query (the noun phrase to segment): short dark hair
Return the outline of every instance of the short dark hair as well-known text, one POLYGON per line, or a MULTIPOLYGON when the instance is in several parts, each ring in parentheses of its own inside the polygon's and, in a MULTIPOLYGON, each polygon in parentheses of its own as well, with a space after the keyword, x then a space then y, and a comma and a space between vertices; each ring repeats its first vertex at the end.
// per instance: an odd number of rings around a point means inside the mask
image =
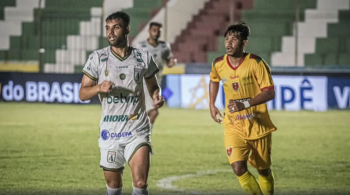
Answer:
POLYGON ((241 39, 244 40, 248 40, 248 38, 250 34, 250 29, 248 25, 243 21, 241 21, 237 23, 229 26, 226 31, 224 35, 226 37, 227 34, 231 32, 232 33, 236 32, 239 33, 241 39))
POLYGON ((162 28, 162 24, 157 22, 152 22, 149 24, 149 28, 151 28, 153 26, 157 26, 161 28, 162 28))
POLYGON ((118 12, 115 12, 111 14, 107 17, 105 21, 107 22, 108 21, 112 20, 121 19, 124 23, 125 24, 127 25, 125 26, 129 26, 130 22, 130 17, 126 12, 120 11, 116 11, 118 12))

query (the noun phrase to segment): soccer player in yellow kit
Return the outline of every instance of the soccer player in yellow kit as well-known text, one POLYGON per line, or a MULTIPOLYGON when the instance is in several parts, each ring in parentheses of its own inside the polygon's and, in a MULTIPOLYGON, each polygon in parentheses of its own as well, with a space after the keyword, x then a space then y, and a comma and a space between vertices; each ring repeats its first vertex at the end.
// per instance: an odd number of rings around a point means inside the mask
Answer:
POLYGON ((269 67, 263 59, 256 55, 244 52, 244 49, 248 42, 250 30, 247 24, 242 21, 228 27, 225 33, 225 41, 226 55, 217 58, 213 61, 210 76, 210 110, 212 118, 219 123, 223 122, 225 131, 224 138, 224 142, 229 162, 241 185, 245 189, 248 194, 261 195, 270 195, 274 194, 274 177, 270 168, 271 164, 271 155, 272 137, 271 133, 277 129, 271 121, 268 112, 266 104, 267 101, 274 99, 275 95, 274 86, 269 67), (214 105, 217 95, 220 81, 222 81, 225 95, 225 113, 223 121, 216 116, 222 116, 220 112, 214 105), (259 174, 259 181, 248 171, 247 162, 257 169, 259 174))

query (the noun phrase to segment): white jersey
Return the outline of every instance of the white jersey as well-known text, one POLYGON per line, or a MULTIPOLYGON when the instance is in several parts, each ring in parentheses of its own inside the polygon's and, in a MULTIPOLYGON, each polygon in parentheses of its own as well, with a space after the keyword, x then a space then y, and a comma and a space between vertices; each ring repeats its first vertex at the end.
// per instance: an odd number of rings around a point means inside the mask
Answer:
POLYGON ((157 46, 155 47, 149 44, 147 40, 139 42, 136 46, 136 48, 144 49, 152 54, 155 62, 158 66, 159 67, 159 71, 157 74, 157 78, 160 83, 162 77, 162 73, 165 63, 166 60, 168 60, 173 57, 173 55, 171 51, 170 44, 167 44, 169 43, 163 41, 159 41, 157 46))
POLYGON ((145 109, 145 96, 143 86, 143 79, 153 77, 159 70, 153 59, 153 57, 146 51, 130 47, 129 55, 122 57, 115 53, 110 47, 106 47, 91 54, 84 67, 83 71, 85 75, 101 84, 105 80, 113 82, 115 84, 110 93, 100 93, 99 96, 102 106, 102 113, 100 123, 100 135, 99 142, 100 148, 107 148, 117 143, 123 143, 133 139, 136 135, 141 134, 149 133, 149 121, 147 113, 145 109))

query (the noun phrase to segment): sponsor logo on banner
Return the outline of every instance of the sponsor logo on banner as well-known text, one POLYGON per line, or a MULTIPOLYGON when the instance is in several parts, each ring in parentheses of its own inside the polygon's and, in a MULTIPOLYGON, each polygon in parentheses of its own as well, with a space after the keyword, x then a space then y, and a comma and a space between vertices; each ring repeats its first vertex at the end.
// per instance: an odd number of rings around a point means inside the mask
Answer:
POLYGON ((237 92, 239 89, 239 83, 237 82, 233 82, 232 84, 233 90, 237 92))
MULTIPOLYGON (((180 99, 180 104, 182 108, 208 109, 209 107, 209 85, 210 79, 209 75, 189 75, 184 74, 186 75, 180 75, 179 95, 180 99)), ((221 81, 220 83, 219 81, 219 88, 218 95, 216 99, 215 106, 219 109, 223 109, 224 107, 221 100, 222 100, 222 90, 223 90, 221 81)))
POLYGON ((350 108, 350 79, 348 78, 334 78, 330 77, 329 79, 328 77, 328 106, 332 108, 346 109, 350 108))
POLYGON ((115 162, 116 158, 116 151, 110 150, 108 152, 107 158, 107 162, 111 163, 115 162))
POLYGON ((310 76, 306 77, 300 76, 273 76, 275 87, 275 99, 267 103, 268 109, 287 110, 295 110, 295 111, 303 109, 310 110, 319 111, 323 111, 327 110, 327 94, 326 90, 327 86, 327 78, 319 76, 310 76))
POLYGON ((234 147, 230 146, 226 148, 226 150, 228 157, 231 157, 233 148, 234 147))
POLYGON ((67 103, 90 103, 90 100, 82 102, 79 98, 80 83, 62 82, 64 83, 54 82, 51 84, 45 81, 37 81, 39 82, 31 81, 26 81, 24 85, 16 84, 11 79, 7 83, 3 85, 2 94, 1 92, 2 98, 6 101, 17 101, 40 102, 45 102, 52 103, 50 102, 67 103))

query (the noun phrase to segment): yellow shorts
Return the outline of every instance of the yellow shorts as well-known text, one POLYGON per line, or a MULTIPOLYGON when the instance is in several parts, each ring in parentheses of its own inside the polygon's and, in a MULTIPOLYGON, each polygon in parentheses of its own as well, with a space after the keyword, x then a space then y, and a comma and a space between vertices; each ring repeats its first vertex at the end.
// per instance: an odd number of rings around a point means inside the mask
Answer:
POLYGON ((226 151, 230 164, 237 161, 247 161, 254 167, 260 170, 266 169, 271 166, 271 157, 272 137, 271 133, 259 139, 253 140, 247 140, 243 138, 236 133, 232 130, 225 130, 224 142, 226 149, 226 151))

